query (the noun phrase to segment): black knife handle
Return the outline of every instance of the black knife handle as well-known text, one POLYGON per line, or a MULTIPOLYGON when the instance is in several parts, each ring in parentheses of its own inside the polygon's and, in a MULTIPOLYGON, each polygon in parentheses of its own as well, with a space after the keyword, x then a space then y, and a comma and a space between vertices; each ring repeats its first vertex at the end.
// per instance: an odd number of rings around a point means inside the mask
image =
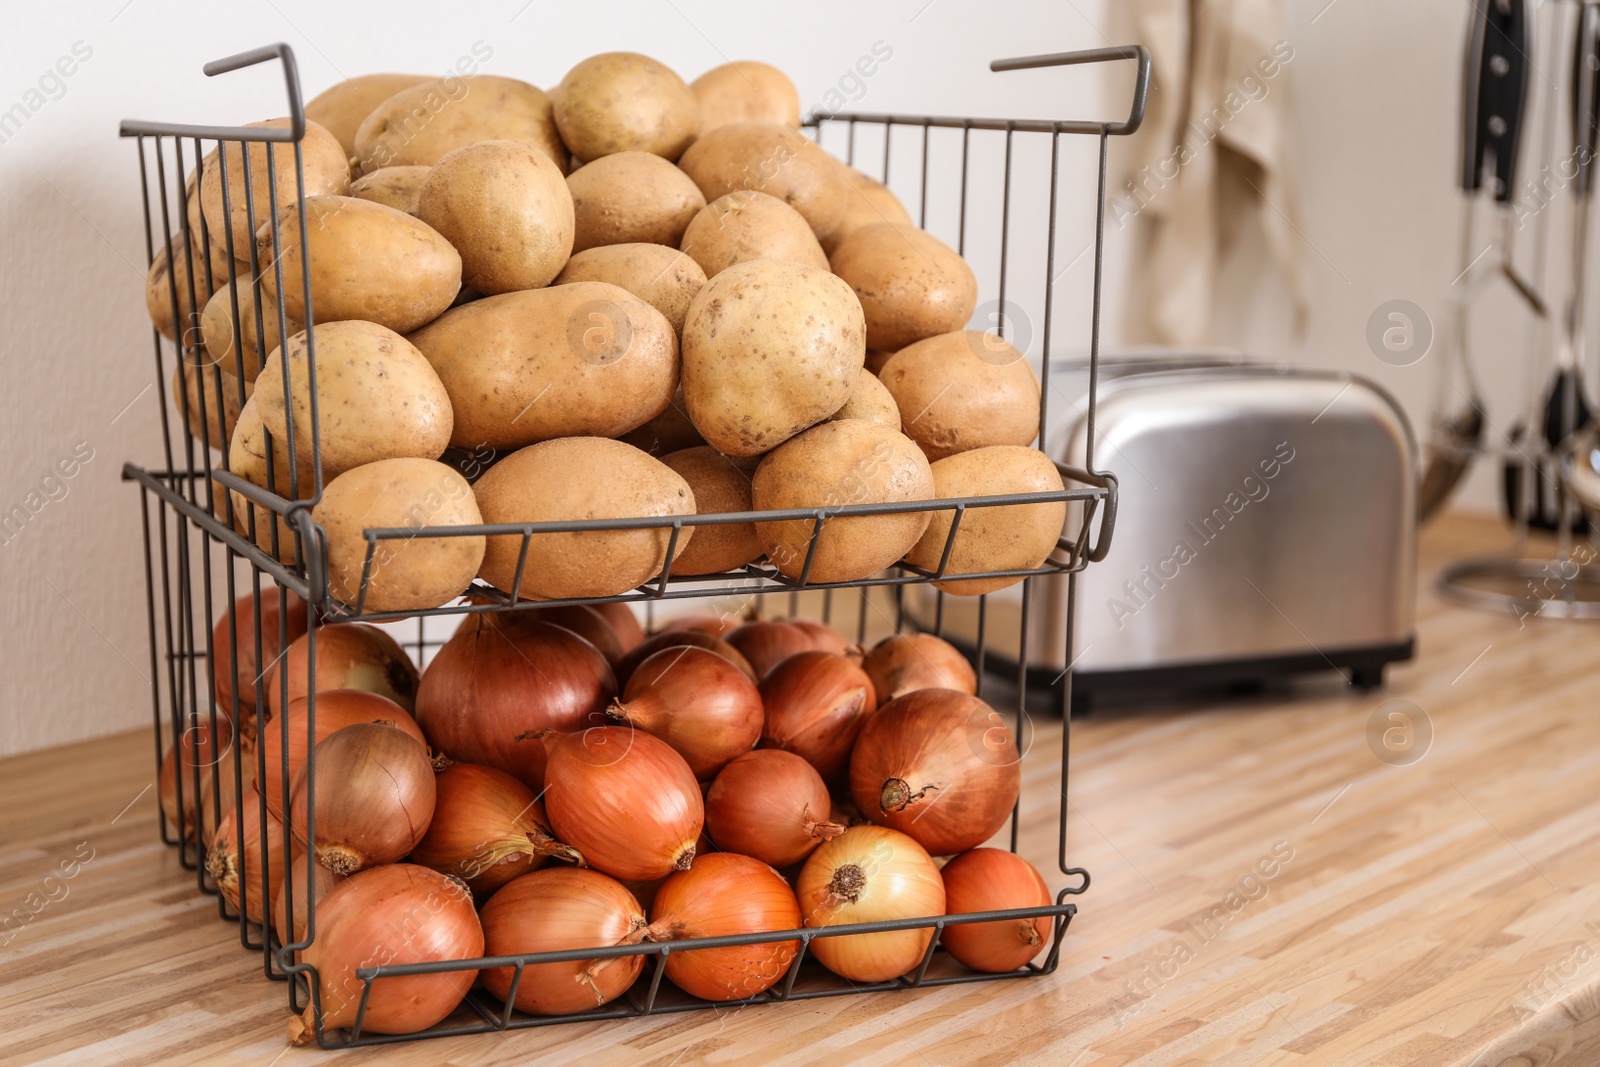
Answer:
POLYGON ((1600 3, 1584 2, 1579 8, 1577 31, 1575 37, 1573 80, 1573 117, 1575 141, 1575 195, 1587 198, 1592 193, 1594 178, 1593 164, 1597 142, 1600 138, 1600 3))
POLYGON ((1466 58, 1464 91, 1462 188, 1470 193, 1482 189, 1487 159, 1493 158, 1495 200, 1508 204, 1514 197, 1516 171, 1525 117, 1530 65, 1531 21, 1528 0, 1473 0, 1473 21, 1466 58))

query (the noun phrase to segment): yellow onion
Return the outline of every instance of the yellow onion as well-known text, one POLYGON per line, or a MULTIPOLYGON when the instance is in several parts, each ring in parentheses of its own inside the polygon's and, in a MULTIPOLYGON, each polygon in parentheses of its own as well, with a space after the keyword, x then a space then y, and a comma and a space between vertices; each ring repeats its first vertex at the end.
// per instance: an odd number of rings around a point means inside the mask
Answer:
MULTIPOLYGON (((767 864, 747 856, 725 852, 702 855, 690 870, 672 873, 659 887, 652 906, 651 938, 658 941, 797 930, 802 920, 795 895, 783 878, 767 864)), ((783 978, 798 949, 799 941, 781 941, 740 946, 669 953, 664 968, 668 978, 689 994, 717 1002, 756 997, 783 978)))
POLYGON ((283 666, 271 665, 265 670, 266 691, 274 714, 281 714, 288 704, 308 694, 308 670, 314 658, 316 671, 315 686, 317 692, 340 689, 359 689, 379 693, 413 714, 419 677, 415 665, 391 635, 369 624, 348 622, 320 627, 293 640, 283 658, 283 666), (282 690, 282 670, 287 670, 287 696, 282 690))
POLYGON ((312 859, 309 853, 300 852, 289 865, 273 894, 273 927, 282 945, 304 940, 310 900, 319 903, 332 887, 345 880, 345 876, 334 873, 312 859), (289 905, 293 904, 293 930, 289 929, 289 905))
POLYGON ((376 723, 360 723, 343 727, 315 746, 312 761, 299 772, 290 805, 292 829, 302 847, 307 845, 308 814, 314 811, 316 824, 311 827, 317 861, 336 873, 348 875, 369 867, 396 862, 410 853, 426 832, 436 800, 435 772, 426 750, 416 739, 396 728, 376 723))
POLYGON ((780 869, 798 864, 822 842, 843 833, 845 826, 829 820, 831 805, 828 789, 814 768, 799 756, 777 749, 761 749, 743 754, 722 769, 706 794, 706 831, 722 850, 747 855, 780 869))
POLYGON ((278 884, 287 865, 283 844, 283 824, 269 811, 265 811, 266 837, 262 838, 261 822, 263 799, 252 789, 243 802, 244 816, 241 827, 235 807, 231 806, 224 811, 206 858, 206 869, 226 901, 236 911, 242 909, 250 921, 263 924, 267 921, 272 887, 278 884))
POLYGON ((876 704, 872 682, 860 668, 841 655, 818 651, 806 651, 787 658, 763 679, 761 691, 766 717, 761 747, 779 748, 799 755, 813 765, 826 781, 838 778, 848 769, 851 750, 864 719, 871 715, 876 704))
POLYGON ((804 652, 818 650, 813 634, 787 620, 752 620, 727 633, 723 639, 742 654, 757 672, 758 677, 764 678, 777 666, 791 656, 804 652))
MULTIPOLYGON (((946 892, 948 915, 1049 906, 1053 899, 1041 874, 1024 858, 1002 849, 975 848, 953 858, 940 870, 946 892)), ((946 926, 940 943, 959 961, 976 970, 988 972, 1011 971, 1026 965, 1044 948, 1051 934, 1052 920, 1043 917, 946 926)))
MULTIPOLYGON (((925 850, 910 837, 882 826, 855 826, 819 847, 806 862, 798 879, 797 893, 806 927, 825 927, 857 923, 939 916, 945 911, 945 893, 939 870, 925 850)), ((926 928, 815 938, 811 943, 811 952, 827 968, 852 981, 873 982, 888 981, 918 967, 934 934, 931 924, 926 928)))
POLYGON ((663 649, 648 658, 632 673, 622 699, 614 703, 607 714, 664 740, 685 759, 698 780, 710 780, 730 759, 752 750, 763 729, 763 703, 757 687, 735 664, 709 650, 688 646, 663 649))
POLYGON ((627 653, 614 669, 619 687, 625 687, 632 674, 643 661, 657 652, 670 647, 693 646, 712 651, 735 665, 753 682, 759 682, 759 677, 744 656, 724 641, 702 630, 692 629, 663 630, 644 640, 627 653))
POLYGON ((309 698, 301 697, 291 703, 282 721, 271 724, 265 731, 261 746, 266 770, 264 776, 257 770, 255 784, 274 813, 282 816, 285 763, 291 788, 304 761, 309 745, 321 742, 343 727, 360 723, 376 723, 400 729, 425 747, 427 740, 411 715, 393 701, 377 693, 355 689, 338 689, 318 692, 315 696, 315 736, 308 736, 309 698), (283 726, 287 724, 288 746, 283 745, 283 726))
POLYGON ((559 626, 569 630, 593 644, 614 668, 625 652, 620 639, 608 618, 595 607, 581 604, 566 604, 522 609, 529 613, 529 618, 559 626))
POLYGON ((918 689, 941 688, 971 694, 977 691, 976 675, 969 661, 949 643, 931 633, 893 634, 880 642, 867 654, 861 666, 873 681, 879 706, 918 689))
POLYGON ((609 601, 594 605, 594 609, 600 613, 610 625, 619 642, 623 653, 629 653, 645 640, 645 635, 637 616, 628 604, 614 601, 609 601))
POLYGON ((198 806, 202 813, 201 826, 206 835, 213 835, 218 822, 215 801, 220 801, 223 813, 233 806, 235 777, 233 773, 232 732, 230 721, 219 712, 214 733, 208 716, 197 717, 165 755, 158 772, 158 800, 165 820, 185 842, 194 842, 197 836, 194 814, 198 806), (223 795, 216 796, 219 786, 223 795))
MULTIPOLYGON (((233 695, 237 692, 240 711, 247 725, 256 704, 256 683, 259 672, 256 657, 256 614, 254 593, 240 596, 214 626, 212 648, 214 684, 218 707, 231 716, 233 695), (230 655, 230 617, 236 654, 230 655)), ((275 664, 281 651, 280 624, 286 621, 288 640, 292 642, 304 634, 309 626, 306 604, 294 593, 271 585, 262 588, 260 613, 262 663, 275 664)), ((253 731, 246 729, 243 735, 248 739, 253 738, 253 731)))
POLYGON ((463 879, 481 901, 517 876, 530 872, 551 857, 582 864, 578 852, 552 837, 543 806, 531 790, 509 774, 483 765, 456 763, 442 769, 436 776, 436 801, 427 832, 412 851, 411 861, 463 879))

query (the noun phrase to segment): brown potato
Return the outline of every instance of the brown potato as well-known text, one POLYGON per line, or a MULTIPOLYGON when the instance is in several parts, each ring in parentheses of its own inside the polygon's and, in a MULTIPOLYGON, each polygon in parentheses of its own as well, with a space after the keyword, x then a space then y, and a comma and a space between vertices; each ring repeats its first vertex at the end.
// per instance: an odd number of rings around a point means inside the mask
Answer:
POLYGON ((1040 407, 1040 382, 1023 354, 995 335, 979 331, 958 331, 923 340, 896 353, 885 365, 879 376, 899 406, 905 433, 918 443, 932 461, 972 449, 994 445, 1029 445, 1037 435, 1040 407))
MULTIPOLYGON (((461 286, 461 257, 443 236, 416 218, 381 204, 345 196, 316 196, 304 200, 312 295, 317 322, 357 319, 374 322, 404 334, 438 317, 450 306, 461 286)), ((306 321, 299 232, 299 207, 291 204, 280 216, 285 311, 293 320, 306 321)), ((269 262, 274 254, 270 229, 263 227, 257 245, 263 262, 269 262)))
MULTIPOLYGON (((946 574, 1035 569, 1049 557, 1063 531, 1067 509, 1065 501, 1034 504, 967 508, 957 533, 946 574)), ((930 464, 938 498, 1059 492, 1065 487, 1059 473, 1048 457, 1035 449, 1016 446, 986 446, 947 457, 930 464)), ((953 521, 954 511, 934 511, 927 530, 906 556, 906 562, 929 571, 937 571, 953 521)), ((937 588, 958 596, 975 596, 1010 586, 1022 580, 1017 577, 934 582, 937 588)))
POLYGON ((701 134, 730 123, 750 121, 772 122, 794 127, 800 126, 800 99, 794 84, 782 71, 764 62, 746 60, 728 63, 708 71, 689 84, 699 105, 701 134))
POLYGON ((847 400, 864 360, 864 326, 858 301, 845 283, 822 269, 775 261, 756 261, 731 267, 707 283, 688 309, 683 332, 683 386, 687 410, 694 424, 710 445, 727 455, 748 456, 765 453, 807 427, 827 418, 847 400))
MULTIPOLYGON (((824 422, 780 446, 762 460, 753 479, 753 501, 756 509, 837 508, 858 503, 924 501, 934 497, 935 487, 927 459, 911 440, 890 428, 862 419, 824 422)), ((827 583, 865 579, 898 561, 921 538, 929 523, 928 512, 832 518, 823 526, 808 578, 809 582, 827 583)), ((785 576, 798 579, 804 571, 814 524, 810 519, 757 522, 756 533, 769 559, 785 576)))
POLYGON ((665 409, 678 383, 677 338, 665 318, 646 302, 614 285, 598 282, 581 282, 484 298, 451 311, 410 338, 434 366, 454 403, 456 422, 451 443, 461 448, 515 448, 552 438, 574 436, 617 436, 643 424, 665 409))
POLYGON ((644 243, 676 246, 691 219, 706 203, 696 184, 667 160, 649 152, 627 151, 604 156, 573 171, 566 179, 574 204, 576 223, 575 252, 595 247, 626 243, 644 243))
POLYGON ((376 73, 353 77, 335 84, 306 103, 304 110, 307 119, 319 123, 337 138, 347 158, 354 157, 356 153, 356 132, 363 120, 385 101, 401 91, 434 79, 428 75, 376 73))
POLYGON ((381 103, 362 122, 355 135, 356 169, 359 174, 397 165, 431 165, 458 148, 488 140, 513 140, 525 142, 545 153, 565 173, 568 163, 566 149, 557 133, 552 118, 550 97, 538 88, 516 79, 480 74, 470 78, 449 77, 427 81, 400 91, 381 103))
POLYGON ((155 328, 169 341, 179 342, 177 323, 183 330, 182 347, 189 348, 199 345, 201 336, 200 325, 201 311, 211 295, 205 284, 202 262, 192 254, 186 242, 180 234, 168 245, 158 250, 147 274, 145 293, 147 311, 155 328), (191 264, 194 277, 191 285, 191 264))
POLYGON ((955 251, 932 235, 911 225, 879 222, 860 227, 840 244, 832 259, 832 269, 856 291, 866 316, 869 349, 898 349, 928 337, 963 329, 973 313, 977 298, 977 281, 971 269, 955 251))
POLYGON ((825 270, 829 268, 827 258, 805 219, 786 203, 766 194, 752 191, 737 191, 718 198, 698 213, 683 235, 681 248, 699 264, 709 279, 735 264, 761 259, 785 261, 825 270))
POLYGON ((865 368, 875 375, 880 375, 883 367, 897 350, 869 349, 866 355, 865 368))
POLYGON ((425 180, 419 200, 419 217, 448 240, 461 254, 463 282, 482 293, 492 295, 546 286, 560 271, 572 252, 574 236, 574 203, 560 169, 542 152, 524 142, 494 139, 454 150, 435 163, 425 180))
POLYGON ((431 168, 420 164, 381 168, 351 182, 350 196, 379 203, 414 216, 419 215, 418 206, 422 188, 431 168))
POLYGON ((913 220, 909 212, 891 190, 881 182, 854 168, 841 163, 840 168, 849 191, 846 198, 846 207, 836 229, 824 245, 825 250, 831 257, 843 239, 864 226, 881 222, 911 225, 913 220))
MULTIPOLYGON (((231 374, 242 374, 247 382, 254 382, 260 373, 263 349, 270 354, 280 345, 280 325, 276 303, 263 307, 259 329, 264 330, 267 341, 265 345, 258 344, 254 286, 248 278, 223 285, 206 303, 201 320, 201 332, 209 362, 215 363, 231 374), (242 336, 242 342, 235 351, 234 307, 236 299, 238 307, 238 331, 242 336)), ((290 336, 304 329, 304 324, 290 318, 287 324, 290 336)))
POLYGON ((846 419, 863 419, 883 425, 897 431, 901 431, 901 414, 893 396, 875 375, 863 367, 858 376, 856 384, 843 406, 830 417, 835 421, 846 419))
MULTIPOLYGON (((201 204, 212 242, 225 247, 230 226, 235 258, 247 258, 258 229, 271 220, 274 179, 276 187, 276 205, 280 212, 293 204, 298 197, 294 146, 287 143, 252 143, 248 149, 250 198, 247 202, 243 152, 238 142, 223 142, 225 167, 214 163, 204 165, 200 185, 201 204), (226 175, 227 211, 223 195, 224 170, 226 175)), ((323 127, 308 120, 300 147, 306 197, 347 194, 350 182, 349 162, 337 139, 323 127)), ((247 124, 253 128, 288 128, 290 119, 281 118, 247 124)))
MULTIPOLYGON (((198 274, 204 275, 205 255, 210 257, 211 283, 214 288, 220 287, 232 278, 249 271, 240 271, 224 247, 225 233, 219 232, 213 233, 205 222, 199 190, 199 181, 202 170, 215 166, 216 154, 215 149, 203 158, 201 167, 191 172, 187 180, 184 197, 190 244, 198 274)), ((241 258, 248 258, 249 245, 236 249, 241 258)))
MULTIPOLYGON (((179 370, 175 365, 172 376, 173 398, 180 411, 180 418, 186 417, 186 429, 197 440, 205 440, 211 448, 221 449, 230 441, 243 405, 239 398, 239 383, 235 375, 186 363, 180 380, 179 370), (221 374, 220 394, 215 376, 221 374)), ((244 392, 247 400, 254 387, 246 382, 244 392)))
POLYGON ((695 182, 709 202, 738 190, 753 190, 784 200, 804 217, 819 240, 826 240, 842 220, 849 190, 837 162, 813 142, 789 126, 768 122, 740 122, 721 126, 701 136, 683 155, 678 164, 695 182))
POLYGON ((596 247, 574 254, 552 284, 561 285, 584 281, 607 282, 628 291, 660 311, 667 319, 675 334, 680 334, 689 305, 706 283, 706 276, 698 264, 683 252, 662 245, 629 243, 596 247))
MULTIPOLYGON (((485 524, 694 514, 695 502, 687 482, 661 462, 622 442, 597 437, 572 437, 532 444, 497 463, 473 486, 485 524)), ((664 567, 671 528, 647 529, 536 534, 531 537, 519 596, 531 599, 610 596, 626 592, 657 576, 664 567)), ((522 538, 509 535, 490 537, 479 576, 500 591, 512 594, 522 538)), ((679 555, 692 543, 694 529, 685 525, 678 539, 679 555)))
MULTIPOLYGON (((291 470, 282 438, 272 438, 269 458, 267 434, 253 395, 241 410, 229 447, 229 470, 244 480, 288 500, 309 500, 315 490, 313 480, 303 472, 297 479, 291 470)), ((294 530, 280 515, 251 501, 241 493, 225 490, 219 484, 216 489, 232 498, 234 528, 248 538, 254 523, 254 539, 258 547, 287 565, 297 562, 294 530)), ((303 471, 309 466, 297 457, 303 471)))
MULTIPOLYGON (((707 445, 673 452, 661 457, 661 462, 681 476, 693 491, 696 514, 734 513, 752 510, 751 480, 756 464, 753 458, 737 459, 722 455, 707 445)), ((682 575, 716 574, 737 569, 759 558, 763 553, 752 522, 721 525, 697 525, 692 543, 674 562, 672 573, 682 575)))
POLYGON ((553 92, 555 122, 563 140, 578 161, 586 163, 604 156, 625 151, 644 151, 675 161, 697 134, 699 123, 698 105, 691 90, 676 73, 658 61, 636 53, 614 52, 589 57, 571 68, 553 92))
POLYGON ((418 458, 396 458, 374 461, 340 475, 327 484, 311 515, 326 533, 329 589, 333 596, 353 607, 360 601, 363 612, 430 610, 451 601, 470 585, 481 565, 485 549, 484 536, 410 537, 377 540, 368 565, 365 528, 423 528, 478 525, 482 521, 472 488, 458 472, 439 462, 418 458), (368 575, 364 599, 361 586, 364 570, 368 575))
POLYGON ((680 451, 705 445, 705 441, 689 419, 681 388, 674 394, 668 406, 657 416, 638 428, 620 436, 621 440, 657 457, 680 451))

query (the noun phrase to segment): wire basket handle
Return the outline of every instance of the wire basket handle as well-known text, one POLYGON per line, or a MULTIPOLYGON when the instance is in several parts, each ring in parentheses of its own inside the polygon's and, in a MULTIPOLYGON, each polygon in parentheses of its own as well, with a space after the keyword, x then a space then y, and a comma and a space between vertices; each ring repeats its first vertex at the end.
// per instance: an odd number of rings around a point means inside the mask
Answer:
POLYGON ((1104 123, 1081 121, 1068 121, 1055 124, 1058 130, 1065 133, 1104 134, 1115 136, 1130 136, 1140 128, 1146 114, 1151 67, 1150 53, 1142 45, 1128 45, 996 60, 989 65, 991 70, 997 72, 1050 67, 1083 65, 1128 60, 1136 61, 1135 87, 1128 117, 1125 121, 1104 123))
POLYGON ((202 69, 209 78, 276 59, 282 63, 287 95, 289 127, 252 127, 170 123, 131 119, 122 120, 119 129, 120 137, 157 136, 174 136, 236 141, 293 143, 301 141, 305 132, 305 117, 297 66, 292 47, 282 42, 252 49, 209 62, 202 69))

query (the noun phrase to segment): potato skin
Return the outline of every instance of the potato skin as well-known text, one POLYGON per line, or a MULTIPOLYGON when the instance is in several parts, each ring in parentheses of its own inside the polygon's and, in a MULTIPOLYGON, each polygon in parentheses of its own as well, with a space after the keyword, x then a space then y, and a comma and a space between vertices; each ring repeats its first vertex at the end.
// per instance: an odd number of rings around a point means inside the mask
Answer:
POLYGON ((417 165, 380 168, 352 182, 350 196, 379 203, 414 216, 418 216, 418 207, 422 186, 431 168, 417 165))
MULTIPOLYGON (((314 196, 304 201, 313 303, 317 322, 357 319, 378 323, 400 333, 412 331, 444 313, 461 289, 461 257, 447 239, 421 221, 385 205, 345 196, 314 196)), ((283 241, 283 305, 290 319, 306 321, 299 236, 299 205, 292 205, 280 212, 279 231, 283 241)), ((270 228, 264 226, 256 241, 263 263, 275 256, 270 228)))
MULTIPOLYGON (((312 480, 305 472, 309 466, 299 459, 302 472, 297 479, 289 467, 286 448, 281 438, 273 438, 269 459, 265 429, 253 395, 242 408, 229 445, 227 468, 242 479, 286 499, 309 499, 315 490, 312 480)), ((257 547, 273 556, 273 530, 277 532, 276 558, 289 565, 297 561, 293 529, 276 513, 253 503, 241 493, 228 490, 217 484, 216 491, 232 499, 234 529, 242 535, 249 536, 252 511, 257 547)), ((227 519, 224 509, 219 517, 227 519)))
MULTIPOLYGON (((201 316, 200 329, 209 361, 221 366, 225 372, 237 375, 242 373, 247 382, 254 382, 261 371, 263 353, 270 354, 280 345, 279 317, 275 303, 263 308, 260 325, 265 334, 266 345, 259 344, 255 307, 255 290, 250 278, 242 278, 220 287, 206 304, 201 316), (238 327, 243 339, 235 351, 234 305, 236 299, 238 307, 238 327)), ((303 323, 289 319, 287 325, 290 336, 304 329, 303 323)))
POLYGON ((856 384, 846 402, 830 417, 834 421, 849 419, 862 419, 880 424, 896 431, 902 430, 901 414, 892 394, 872 372, 863 367, 858 375, 856 384))
POLYGON ((807 427, 827 418, 847 400, 863 364, 865 329, 858 302, 846 284, 824 270, 776 261, 756 261, 731 267, 710 281, 690 305, 683 331, 683 389, 688 415, 709 444, 730 456, 751 456, 767 452, 807 427))
MULTIPOLYGON (((353 608, 359 599, 367 549, 364 528, 407 528, 478 525, 482 520, 472 488, 457 471, 432 459, 394 458, 375 461, 345 472, 329 482, 311 515, 326 533, 329 592, 353 608)), ((376 541, 362 610, 369 612, 425 610, 443 605, 461 593, 471 583, 481 565, 485 547, 484 536, 414 537, 376 541)))
MULTIPOLYGON (((822 423, 782 445, 761 461, 753 480, 753 502, 757 509, 831 508, 874 502, 905 502, 932 499, 936 488, 927 460, 913 442, 900 433, 876 423, 854 419, 822 423)), ((832 518, 823 526, 808 581, 822 583, 859 580, 870 576, 898 561, 921 537, 929 524, 929 512, 832 518)), ((770 560, 784 575, 797 579, 803 574, 814 522, 804 519, 755 523, 757 536, 770 560)))
POLYGON ((307 102, 304 107, 306 118, 323 126, 337 138, 347 158, 356 155, 355 139, 356 132, 363 120, 385 101, 400 92, 413 86, 434 80, 430 75, 387 73, 373 73, 350 78, 335 84, 307 102))
POLYGON ((153 325, 165 339, 176 342, 179 338, 179 323, 185 336, 184 346, 199 343, 201 314, 211 295, 205 284, 203 260, 192 253, 187 242, 179 234, 169 245, 158 249, 147 273, 145 292, 146 307, 153 325), (178 319, 174 320, 173 301, 174 285, 176 290, 178 319), (193 267, 192 300, 191 295, 191 263, 193 267))
POLYGON ((693 179, 709 202, 737 190, 751 190, 777 197, 796 209, 804 217, 819 240, 827 240, 842 220, 849 192, 837 161, 795 129, 773 122, 740 122, 723 125, 702 135, 683 155, 678 166, 693 179))
MULTIPOLYGON (((234 256, 248 257, 257 230, 271 219, 272 206, 268 160, 270 154, 276 187, 276 203, 280 212, 293 203, 298 195, 294 146, 286 143, 252 143, 249 147, 251 202, 245 200, 244 155, 238 142, 224 142, 228 203, 224 211, 223 192, 223 166, 207 159, 200 182, 201 207, 213 242, 225 249, 227 231, 232 228, 234 256)), ((347 194, 350 181, 349 163, 339 142, 327 129, 308 120, 301 146, 306 197, 347 194)), ((290 119, 282 118, 246 124, 256 128, 288 128, 290 119)))
POLYGON ((575 213, 574 253, 600 246, 628 243, 643 243, 677 246, 691 220, 705 205, 705 199, 693 181, 661 156, 642 151, 626 151, 603 156, 574 170, 567 178, 575 213))
POLYGON ((516 448, 553 438, 575 436, 618 436, 650 420, 666 407, 678 382, 677 340, 667 320, 646 302, 616 286, 599 282, 581 282, 489 297, 456 308, 409 338, 434 366, 452 400, 456 421, 451 443, 459 448, 516 448))
POLYGON ((709 279, 735 264, 762 259, 780 260, 825 270, 830 269, 827 258, 805 219, 785 202, 763 193, 741 190, 718 198, 698 213, 683 234, 681 248, 699 264, 709 279))
POLYGON ((448 153, 433 166, 424 182, 419 199, 419 218, 449 241, 461 255, 463 283, 488 296, 545 286, 558 274, 570 256, 574 237, 574 203, 560 169, 541 151, 521 141, 495 140, 470 145, 448 153))
MULTIPOLYGON (((696 503, 687 482, 659 461, 623 442, 593 437, 571 437, 531 444, 497 463, 473 485, 484 523, 693 515, 696 503)), ((617 595, 656 577, 663 567, 671 534, 670 528, 534 534, 530 540, 520 597, 543 599, 617 595)), ((518 535, 490 536, 479 576, 496 588, 511 594, 522 540, 518 535)), ((695 530, 685 525, 677 543, 679 553, 688 547, 695 530)))
POLYGON ((1006 341, 982 331, 958 331, 923 340, 894 354, 878 375, 898 404, 906 432, 933 461, 981 446, 1030 444, 1037 434, 1040 405, 1040 385, 1025 357, 1006 341))
MULTIPOLYGON (((661 457, 661 462, 681 476, 693 491, 697 515, 749 511, 753 507, 751 481, 756 464, 753 459, 736 459, 722 455, 707 445, 672 452, 661 457)), ((752 522, 737 524, 696 526, 694 540, 674 561, 673 573, 680 575, 716 574, 736 569, 759 558, 763 551, 752 522)))
POLYGON ((709 70, 690 83, 690 88, 699 104, 701 134, 733 122, 756 121, 771 122, 798 128, 801 116, 799 95, 791 80, 777 68, 759 61, 744 60, 728 63, 709 70))
POLYGON ((824 249, 831 257, 845 238, 866 225, 882 222, 912 225, 914 221, 909 212, 898 198, 886 185, 855 168, 841 163, 840 170, 848 189, 845 210, 835 230, 824 244, 824 249))
MULTIPOLYGON (((201 367, 185 362, 181 381, 178 367, 174 367, 171 380, 174 401, 178 408, 180 420, 187 413, 187 430, 197 440, 204 439, 212 449, 223 449, 230 441, 244 403, 239 400, 239 383, 236 376, 224 370, 216 370, 209 366, 201 367), (217 384, 217 374, 221 376, 221 390, 219 395, 217 384), (202 435, 202 417, 205 431, 202 435)), ((253 390, 253 386, 247 382, 243 388, 247 401, 253 390)))
POLYGON ((561 285, 584 281, 595 281, 613 284, 644 300, 666 317, 675 334, 680 334, 689 305, 706 283, 705 273, 694 260, 682 252, 664 245, 631 243, 596 247, 574 254, 552 284, 561 285))
POLYGON ((841 242, 831 259, 832 270, 850 284, 860 298, 866 318, 868 348, 895 350, 931 336, 963 329, 976 307, 977 281, 971 269, 956 252, 933 235, 910 225, 879 222, 860 227, 841 242))
POLYGON ((689 88, 677 74, 658 61, 636 53, 614 52, 591 56, 570 69, 553 92, 555 122, 562 139, 579 161, 586 163, 606 155, 633 150, 649 152, 674 162, 694 138, 699 128, 698 104, 689 88))
MULTIPOLYGON (((1053 551, 1066 521, 1065 501, 967 509, 952 548, 947 574, 1038 568, 1053 551)), ((976 448, 931 463, 936 493, 941 498, 1061 491, 1064 487, 1059 473, 1047 456, 1033 448, 1001 445, 976 448)), ((952 511, 935 511, 924 535, 905 557, 907 563, 936 572, 953 520, 952 511)), ((1022 578, 997 578, 934 582, 935 587, 958 596, 976 596, 1013 585, 1022 578)))
POLYGON ((399 165, 431 165, 458 148, 488 140, 513 140, 525 142, 545 153, 565 174, 568 166, 567 152, 554 126, 550 96, 534 86, 511 78, 482 74, 469 78, 449 77, 429 80, 398 92, 376 107, 362 122, 355 135, 357 173, 399 165))

